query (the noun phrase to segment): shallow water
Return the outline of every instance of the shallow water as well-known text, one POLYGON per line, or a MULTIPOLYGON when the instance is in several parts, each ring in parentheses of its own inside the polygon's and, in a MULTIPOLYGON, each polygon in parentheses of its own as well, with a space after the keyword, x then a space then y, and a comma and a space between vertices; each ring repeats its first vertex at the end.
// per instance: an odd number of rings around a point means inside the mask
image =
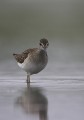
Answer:
POLYGON ((84 76, 80 77, 74 76, 76 77, 70 76, 58 76, 60 77, 54 76, 37 76, 39 75, 31 77, 31 82, 29 86, 27 86, 24 75, 20 75, 20 73, 17 73, 15 76, 15 73, 9 72, 8 75, 10 74, 12 75, 8 76, 4 73, 4 77, 2 73, 0 75, 0 120, 12 120, 10 119, 16 120, 20 119, 21 120, 25 119, 26 120, 52 120, 50 119, 57 120, 75 120, 73 119, 80 120, 78 119, 83 120, 84 116, 84 76))
POLYGON ((82 0, 23 0, 4 0, 0 2, 0 120, 84 120, 84 1, 82 0), (26 81, 26 73, 21 70, 17 65, 12 55, 14 53, 20 53, 28 48, 38 47, 39 40, 44 37, 49 40, 49 46, 48 51, 49 61, 47 67, 43 71, 36 75, 31 76, 31 84, 27 88, 26 81))

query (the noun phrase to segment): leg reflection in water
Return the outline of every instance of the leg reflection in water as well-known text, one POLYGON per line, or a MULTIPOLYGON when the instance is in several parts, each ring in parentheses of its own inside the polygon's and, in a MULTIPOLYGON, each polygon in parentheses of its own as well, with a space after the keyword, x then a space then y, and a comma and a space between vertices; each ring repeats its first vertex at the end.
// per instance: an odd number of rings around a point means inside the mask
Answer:
POLYGON ((29 84, 22 93, 22 95, 21 96, 17 98, 16 103, 17 104, 21 106, 26 113, 30 113, 34 114, 35 112, 35 114, 39 114, 39 120, 48 120, 47 117, 47 109, 48 103, 47 99, 43 94, 41 89, 37 87, 31 87, 30 84, 29 84))

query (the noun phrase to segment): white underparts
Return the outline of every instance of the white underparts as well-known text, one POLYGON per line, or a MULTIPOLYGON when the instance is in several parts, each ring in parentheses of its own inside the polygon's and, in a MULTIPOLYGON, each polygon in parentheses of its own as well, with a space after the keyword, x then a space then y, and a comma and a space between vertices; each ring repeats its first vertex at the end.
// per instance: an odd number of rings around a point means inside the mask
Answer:
POLYGON ((20 63, 18 63, 18 66, 23 69, 23 70, 27 72, 27 74, 31 74, 29 75, 34 74, 35 74, 39 72, 44 69, 46 65, 41 64, 43 65, 39 64, 35 65, 34 63, 28 62, 27 63, 23 62, 22 64, 20 63))

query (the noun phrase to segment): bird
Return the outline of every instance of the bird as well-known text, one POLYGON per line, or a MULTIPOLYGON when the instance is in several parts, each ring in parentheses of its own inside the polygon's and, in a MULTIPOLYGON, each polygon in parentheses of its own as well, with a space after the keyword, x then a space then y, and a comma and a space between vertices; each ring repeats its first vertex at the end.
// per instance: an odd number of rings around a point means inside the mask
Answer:
POLYGON ((27 74, 27 81, 26 79, 27 84, 30 83, 30 76, 34 74, 36 74, 43 70, 46 66, 48 62, 47 47, 48 49, 49 44, 48 40, 45 38, 41 38, 43 39, 40 39, 39 43, 39 47, 37 48, 30 48, 26 50, 20 54, 17 54, 13 53, 13 55, 19 67, 23 69, 27 74))

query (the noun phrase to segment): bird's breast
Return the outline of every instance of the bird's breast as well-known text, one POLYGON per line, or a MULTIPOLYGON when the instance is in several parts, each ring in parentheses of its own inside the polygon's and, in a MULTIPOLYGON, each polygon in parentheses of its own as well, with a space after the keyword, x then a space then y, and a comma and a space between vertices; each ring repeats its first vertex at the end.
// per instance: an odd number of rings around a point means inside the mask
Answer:
POLYGON ((48 57, 46 51, 42 50, 40 50, 36 52, 36 54, 31 55, 29 59, 30 59, 30 61, 36 64, 44 65, 47 64, 48 60, 48 57))
POLYGON ((25 62, 20 65, 19 66, 25 70, 27 72, 31 74, 35 74, 39 72, 44 69, 47 64, 48 60, 48 58, 47 53, 43 50, 39 51, 35 52, 37 53, 32 54, 31 53, 25 61, 23 61, 25 62))

